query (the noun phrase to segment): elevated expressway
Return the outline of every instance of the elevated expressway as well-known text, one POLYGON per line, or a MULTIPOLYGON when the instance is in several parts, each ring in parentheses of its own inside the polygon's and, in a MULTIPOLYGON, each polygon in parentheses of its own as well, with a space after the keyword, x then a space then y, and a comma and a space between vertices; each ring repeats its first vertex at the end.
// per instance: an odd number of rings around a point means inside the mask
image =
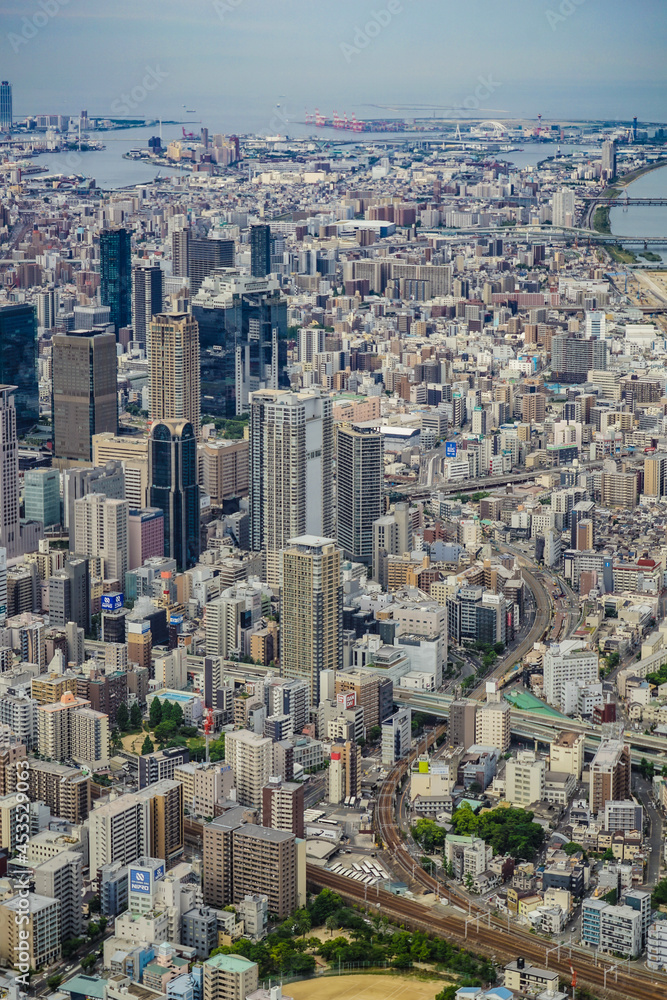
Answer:
MULTIPOLYGON (((514 736, 530 742, 537 741, 546 744, 555 740, 564 731, 581 733, 585 734, 585 749, 593 755, 600 744, 601 736, 600 731, 589 724, 563 716, 550 715, 513 708, 511 712, 511 731, 514 736)), ((408 691, 399 687, 394 689, 394 700, 396 704, 440 718, 448 718, 449 708, 454 698, 450 695, 427 692, 408 691)), ((633 764, 638 765, 643 758, 661 768, 667 761, 667 739, 638 733, 629 730, 624 733, 624 740, 630 746, 633 764)))

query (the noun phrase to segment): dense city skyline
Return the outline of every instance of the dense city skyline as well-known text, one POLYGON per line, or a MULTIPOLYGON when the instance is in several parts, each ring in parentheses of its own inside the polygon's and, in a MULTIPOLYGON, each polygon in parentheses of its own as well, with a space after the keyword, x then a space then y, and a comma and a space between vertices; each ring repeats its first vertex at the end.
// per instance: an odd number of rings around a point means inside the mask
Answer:
POLYGON ((313 2, 302 0, 0 0, 0 503, 0 998, 47 1000, 542 1000, 653 1000, 667 989, 667 611, 667 138, 663 4, 573 0, 313 2))

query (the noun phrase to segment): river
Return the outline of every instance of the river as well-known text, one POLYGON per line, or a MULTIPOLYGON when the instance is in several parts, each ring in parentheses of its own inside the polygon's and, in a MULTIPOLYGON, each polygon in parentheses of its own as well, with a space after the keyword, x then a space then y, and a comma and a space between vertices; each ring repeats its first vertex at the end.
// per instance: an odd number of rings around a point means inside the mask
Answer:
MULTIPOLYGON (((610 227, 613 234, 620 237, 627 236, 667 237, 667 206, 628 206, 627 208, 615 207, 610 210, 610 227)), ((628 197, 667 198, 667 165, 645 174, 627 186, 628 197)), ((667 260, 667 248, 651 247, 653 251, 661 254, 663 260, 667 260)))
MULTIPOLYGON (((147 148, 149 137, 159 134, 159 125, 155 126, 103 131, 94 131, 89 133, 91 140, 102 142, 106 148, 102 150, 74 151, 41 155, 32 162, 48 169, 48 173, 80 174, 95 179, 98 186, 106 190, 119 188, 153 180, 159 168, 163 176, 180 175, 179 167, 167 168, 158 167, 153 163, 144 163, 123 158, 123 154, 134 148, 147 148)), ((182 126, 163 125, 163 143, 182 136, 182 126)))

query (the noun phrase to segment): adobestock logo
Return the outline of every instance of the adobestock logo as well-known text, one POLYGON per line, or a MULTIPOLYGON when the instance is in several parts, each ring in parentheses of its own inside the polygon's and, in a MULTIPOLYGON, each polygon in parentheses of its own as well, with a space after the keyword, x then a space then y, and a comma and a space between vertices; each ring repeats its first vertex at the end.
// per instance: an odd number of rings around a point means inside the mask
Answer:
POLYGON ((373 39, 377 38, 380 34, 392 21, 396 15, 402 13, 404 9, 400 0, 389 0, 385 8, 371 12, 371 18, 362 26, 355 26, 355 31, 352 43, 340 42, 340 48, 346 62, 350 64, 354 56, 359 55, 370 45, 373 39))
POLYGON ((70 0, 38 0, 39 9, 29 16, 24 16, 22 20, 22 28, 19 33, 11 32, 6 35, 7 39, 15 54, 19 52, 22 47, 30 42, 60 12, 61 8, 69 4, 70 0))
POLYGON ((149 94, 156 90, 162 82, 168 78, 168 73, 158 67, 146 67, 146 73, 140 84, 136 85, 130 92, 121 94, 119 98, 113 101, 110 107, 113 113, 119 115, 127 115, 134 111, 145 101, 149 94))

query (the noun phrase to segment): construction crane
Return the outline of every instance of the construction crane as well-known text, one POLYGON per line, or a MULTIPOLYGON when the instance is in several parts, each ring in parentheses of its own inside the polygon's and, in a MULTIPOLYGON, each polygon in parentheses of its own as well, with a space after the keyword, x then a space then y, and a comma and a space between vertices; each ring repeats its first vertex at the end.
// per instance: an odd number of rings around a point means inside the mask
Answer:
POLYGON ((572 979, 571 983, 572 991, 572 1000, 575 1000, 575 995, 577 980, 577 972, 570 963, 570 970, 572 974, 572 979))
POLYGON ((213 728, 213 713, 211 708, 208 708, 206 712, 206 717, 204 723, 204 728, 206 748, 206 764, 210 763, 210 752, 209 747, 210 739, 210 735, 213 728))
POLYGON ((182 127, 183 138, 192 140, 197 138, 196 134, 191 132, 187 133, 186 132, 184 127, 182 127))
POLYGON ((608 278, 623 277, 625 280, 625 286, 624 293, 627 294, 628 275, 627 272, 606 272, 604 276, 608 278))

